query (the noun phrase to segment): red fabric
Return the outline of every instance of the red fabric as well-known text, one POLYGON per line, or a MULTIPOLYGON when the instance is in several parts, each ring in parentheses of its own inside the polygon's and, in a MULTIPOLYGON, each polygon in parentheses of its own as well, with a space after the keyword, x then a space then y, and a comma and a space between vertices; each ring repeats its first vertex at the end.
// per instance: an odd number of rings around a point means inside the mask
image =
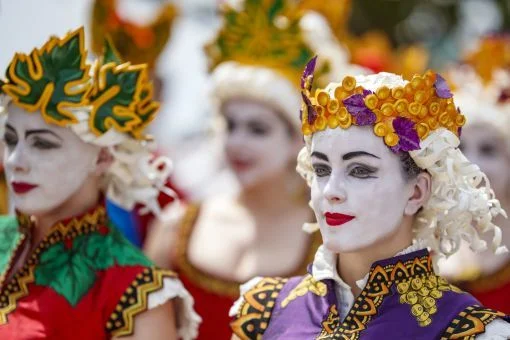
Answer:
POLYGON ((194 307, 195 311, 201 316, 202 320, 199 329, 199 334, 197 340, 227 340, 231 339, 232 333, 230 326, 231 319, 228 314, 231 307, 236 299, 228 296, 224 296, 209 292, 198 286, 181 273, 179 273, 179 277, 185 287, 193 297, 195 302, 194 307))
POLYGON ((510 281, 494 289, 486 291, 480 292, 473 291, 468 293, 470 293, 481 302, 483 306, 497 310, 503 312, 508 315, 510 315, 510 281))
POLYGON ((19 340, 57 339, 62 340, 93 340, 111 339, 105 329, 105 325, 127 287, 133 282, 137 274, 142 272, 145 267, 139 266, 120 267, 114 266, 104 271, 98 272, 95 284, 76 306, 71 306, 65 298, 49 287, 39 286, 33 283, 28 285, 29 295, 18 300, 16 308, 13 312, 7 315, 8 323, 0 326, 0 339, 19 340))

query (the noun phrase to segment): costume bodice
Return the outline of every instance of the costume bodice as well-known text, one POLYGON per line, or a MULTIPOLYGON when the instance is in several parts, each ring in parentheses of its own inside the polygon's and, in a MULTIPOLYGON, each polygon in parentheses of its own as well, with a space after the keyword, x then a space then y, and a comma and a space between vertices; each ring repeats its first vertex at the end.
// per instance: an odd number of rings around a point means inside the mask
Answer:
POLYGON ((264 278, 244 294, 231 326, 234 332, 242 339, 257 339, 261 337, 271 339, 381 339, 382 333, 386 339, 443 339, 462 338, 471 339, 484 332, 486 325, 498 318, 505 318, 504 313, 482 307, 474 297, 462 291, 434 273, 431 258, 427 250, 424 249, 377 262, 372 265, 366 284, 345 318, 341 321, 337 307, 339 302, 335 293, 335 282, 331 279, 316 280, 311 269, 308 275, 289 278, 264 278))
MULTIPOLYGON (((242 282, 221 278, 198 268, 189 261, 187 249, 200 211, 199 205, 190 205, 187 210, 180 226, 178 237, 175 268, 179 275, 185 287, 191 294, 194 298, 196 311, 202 317, 203 321, 200 327, 198 339, 230 339, 232 334, 229 326, 230 320, 228 313, 229 309, 239 295, 239 287, 242 282)), ((292 275, 297 275, 305 273, 307 264, 312 260, 316 250, 321 243, 320 234, 316 232, 312 237, 310 243, 301 263, 297 268, 290 273, 292 275)))
POLYGON ((27 245, 35 227, 28 216, 20 214, 16 217, 0 217, 0 270, 1 274, 0 303, 0 339, 108 339, 114 336, 131 335, 134 330, 134 318, 148 309, 149 294, 162 288, 166 279, 176 279, 174 272, 156 269, 147 258, 119 233, 115 226, 109 222, 104 206, 100 205, 81 216, 61 221, 54 225, 44 239, 38 244, 20 269, 10 274, 12 262, 27 245))

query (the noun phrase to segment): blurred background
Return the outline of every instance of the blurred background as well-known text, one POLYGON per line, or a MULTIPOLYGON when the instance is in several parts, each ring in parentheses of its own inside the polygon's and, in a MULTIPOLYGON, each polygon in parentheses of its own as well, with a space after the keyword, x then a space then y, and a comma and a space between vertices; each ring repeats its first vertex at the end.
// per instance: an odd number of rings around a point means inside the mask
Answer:
MULTIPOLYGON (((480 36, 493 32, 502 32, 510 28, 510 0, 356 0, 352 1, 336 0, 311 0, 318 10, 326 13, 334 23, 335 34, 350 50, 352 61, 369 67, 376 71, 387 70, 404 73, 413 72, 413 68, 443 68, 472 46, 480 36)), ((218 127, 215 110, 209 102, 207 68, 203 45, 213 37, 219 24, 218 9, 219 0, 174 0, 178 12, 172 20, 169 38, 155 62, 154 71, 160 85, 160 98, 163 103, 163 108, 152 129, 160 144, 160 152, 171 156, 175 163, 173 182, 192 200, 199 200, 217 190, 235 190, 235 184, 223 161, 221 135, 214 132, 218 127)), ((5 69, 15 51, 27 52, 53 34, 61 36, 69 30, 84 25, 89 34, 94 0, 0 0, 0 68, 5 69)), ((166 2, 162 0, 118 0, 116 6, 117 20, 132 22, 141 27, 153 24, 166 2)), ((105 6, 109 1, 103 0, 105 6)))

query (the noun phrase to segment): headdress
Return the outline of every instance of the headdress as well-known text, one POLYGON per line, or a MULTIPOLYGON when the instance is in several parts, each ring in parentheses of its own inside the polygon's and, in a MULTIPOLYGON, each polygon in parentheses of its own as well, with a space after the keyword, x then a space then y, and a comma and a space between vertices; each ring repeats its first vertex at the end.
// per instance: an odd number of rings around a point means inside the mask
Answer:
POLYGON ((302 90, 303 100, 301 116, 306 145, 298 157, 298 171, 310 185, 314 178, 310 158, 311 136, 318 131, 338 128, 347 129, 353 125, 370 127, 394 153, 408 152, 416 164, 432 176, 432 195, 419 214, 416 224, 416 242, 423 241, 438 254, 449 255, 456 251, 463 237, 477 251, 487 246, 479 237, 479 233, 494 230, 493 249, 498 252, 506 249, 500 246, 502 231, 490 221, 498 214, 505 214, 490 187, 487 177, 476 165, 469 162, 458 148, 460 132, 465 120, 453 101, 453 97, 445 81, 439 74, 429 71, 421 76, 416 76, 409 82, 394 74, 386 73, 364 76, 346 76, 340 84, 331 84, 324 89, 317 89, 312 93, 314 59, 305 68, 302 80, 302 90))
POLYGON ((104 41, 108 36, 117 50, 121 58, 134 64, 140 64, 144 63, 148 64, 149 69, 153 69, 158 58, 169 39, 171 34, 171 27, 177 14, 177 9, 173 4, 167 3, 161 7, 156 18, 152 23, 142 26, 128 21, 124 19, 118 14, 117 7, 117 0, 95 0, 93 7, 91 24, 92 40, 92 51, 97 55, 102 55, 103 51, 104 41))
POLYGON ((85 40, 83 28, 79 28, 62 38, 52 37, 40 48, 34 49, 30 54, 16 53, 6 70, 6 79, 1 85, 1 89, 4 94, 3 113, 8 113, 8 102, 35 114, 41 114, 45 122, 72 129, 83 141, 101 146, 108 147, 114 157, 114 161, 107 175, 107 194, 114 202, 129 209, 139 202, 155 213, 159 212, 156 198, 168 175, 170 168, 169 160, 161 157, 154 160, 150 153, 151 138, 144 134, 144 129, 154 118, 160 105, 152 99, 152 85, 148 79, 146 64, 136 65, 121 62, 110 43, 106 42, 104 53, 93 65, 87 64, 87 53, 84 47, 85 40))
POLYGON ((450 79, 454 86, 454 90, 457 103, 467 117, 470 124, 485 123, 490 125, 500 132, 502 136, 509 138, 510 120, 510 36, 500 35, 482 38, 475 49, 466 55, 462 64, 450 69, 450 79))
POLYGON ((214 95, 220 102, 233 97, 248 97, 266 102, 282 112, 299 129, 299 123, 294 114, 299 108, 299 84, 301 71, 311 57, 320 50, 323 57, 317 65, 317 77, 321 80, 334 69, 339 69, 338 65, 345 65, 346 56, 344 51, 336 42, 327 23, 319 14, 309 14, 290 0, 247 0, 234 4, 223 4, 223 14, 224 22, 216 38, 205 47, 209 60, 209 68, 212 73, 214 95))

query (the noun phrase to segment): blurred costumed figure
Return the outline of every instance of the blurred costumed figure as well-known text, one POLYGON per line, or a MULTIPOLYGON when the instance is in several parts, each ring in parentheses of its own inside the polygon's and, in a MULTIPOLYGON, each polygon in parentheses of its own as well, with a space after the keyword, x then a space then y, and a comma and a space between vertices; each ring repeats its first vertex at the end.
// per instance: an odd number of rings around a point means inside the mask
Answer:
POLYGON ((2 113, 5 119, 5 173, 17 216, 1 216, 0 261, 0 339, 108 339, 126 337, 130 339, 191 339, 195 337, 200 319, 193 310, 193 299, 172 271, 159 269, 136 248, 121 235, 105 209, 105 199, 127 210, 140 203, 147 210, 159 215, 161 211, 157 199, 169 174, 170 161, 164 157, 152 157, 153 140, 143 132, 159 110, 159 103, 152 99, 152 88, 146 64, 122 63, 108 42, 103 53, 92 66, 87 60, 84 31, 82 27, 61 38, 53 36, 42 46, 27 54, 16 52, 6 71, 6 79, 1 84, 2 113))
MULTIPOLYGON (((486 174, 491 185, 503 208, 508 212, 510 208, 510 130, 510 37, 493 35, 481 39, 473 50, 465 56, 463 63, 451 69, 449 78, 454 85, 456 101, 462 113, 468 118, 461 141, 460 147, 468 159, 478 165, 486 174)), ((444 273, 476 297, 486 306, 510 313, 510 255, 506 253, 498 256, 489 251, 476 254, 477 249, 491 242, 490 236, 482 233, 474 235, 481 239, 471 245, 471 249, 464 243, 460 250, 441 266, 444 273)), ((510 221, 502 216, 498 216, 495 223, 503 228, 496 236, 506 246, 510 246, 510 221)), ((459 235, 463 238, 467 235, 459 235)))
POLYGON ((175 268, 197 302, 197 310, 204 320, 199 335, 201 339, 230 339, 228 310, 237 297, 239 284, 254 275, 294 275, 304 273, 320 242, 320 234, 307 235, 295 227, 310 218, 306 188, 295 172, 297 154, 302 145, 299 116, 300 102, 299 84, 301 69, 312 56, 320 54, 319 81, 326 81, 328 74, 341 72, 348 57, 332 35, 327 22, 321 15, 298 7, 292 0, 247 0, 222 3, 223 23, 217 36, 206 48, 210 63, 213 105, 224 125, 226 158, 240 185, 240 191, 234 195, 215 194, 199 204, 189 206, 182 219, 170 225, 163 225, 148 240, 148 254, 160 265, 175 268))
MULTIPOLYGON (((156 71, 156 64, 160 56, 170 39, 172 25, 178 13, 177 7, 168 2, 161 5, 153 22, 142 25, 132 22, 122 17, 119 11, 117 0, 96 0, 93 5, 91 23, 92 51, 97 55, 101 55, 105 39, 109 38, 114 46, 120 58, 124 61, 136 64, 142 63, 147 64, 150 77, 154 84, 154 98, 161 101, 164 85, 163 81, 156 71)), ((108 208, 114 221, 122 221, 122 232, 130 241, 139 246, 143 244, 149 227, 154 220, 154 215, 150 213, 141 215, 138 207, 133 211, 126 211, 109 201, 108 208)), ((162 207, 173 201, 172 197, 162 193, 158 199, 162 207)), ((180 199, 184 199, 182 191, 178 190, 169 179, 165 185, 175 191, 180 199)))
MULTIPOLYGON (((385 72, 366 76, 346 76, 324 88, 313 90, 315 58, 305 68, 302 81, 303 104, 300 116, 306 145, 299 154, 297 169, 311 189, 311 206, 318 222, 312 226, 320 230, 323 241, 305 275, 290 277, 256 277, 240 287, 242 296, 231 308, 233 339, 477 339, 509 339, 510 326, 504 313, 484 307, 474 297, 451 284, 434 271, 438 257, 450 254, 448 244, 457 242, 460 234, 485 230, 499 234, 499 229, 491 220, 503 212, 482 172, 473 164, 469 162, 458 148, 460 131, 466 120, 458 111, 446 82, 439 74, 430 71, 406 81, 399 75, 385 72)), ((496 238, 493 249, 502 250, 496 238)), ((470 237, 467 242, 477 243, 476 237, 470 237)))

